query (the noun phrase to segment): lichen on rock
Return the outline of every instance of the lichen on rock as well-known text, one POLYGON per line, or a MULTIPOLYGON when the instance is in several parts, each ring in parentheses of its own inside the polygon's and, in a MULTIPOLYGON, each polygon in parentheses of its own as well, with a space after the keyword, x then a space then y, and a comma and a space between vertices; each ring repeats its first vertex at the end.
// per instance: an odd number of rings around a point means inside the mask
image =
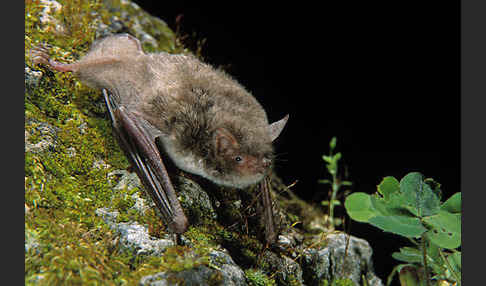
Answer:
POLYGON ((115 218, 119 215, 117 211, 112 212, 104 207, 96 210, 95 214, 102 216, 105 221, 110 227, 112 229, 118 233, 118 241, 124 249, 134 253, 134 255, 148 255, 161 256, 168 247, 176 245, 168 236, 166 239, 160 239, 149 236, 147 227, 143 226, 136 222, 128 222, 130 223, 123 222, 117 223, 115 218))
POLYGON ((361 285, 362 275, 365 273, 368 285, 382 286, 382 282, 373 274, 373 265, 371 257, 372 250, 367 241, 341 233, 331 233, 326 235, 322 241, 324 245, 305 249, 303 252, 303 259, 302 266, 304 270, 303 275, 306 282, 312 285, 316 285, 322 280, 332 281, 338 278, 348 278, 354 282, 354 285, 361 285))
POLYGON ((236 265, 229 255, 224 252, 212 250, 209 254, 209 266, 201 265, 191 269, 178 272, 162 272, 146 276, 142 278, 139 285, 144 286, 178 285, 175 283, 180 283, 180 285, 217 285, 240 286, 244 286, 248 285, 246 281, 245 275, 241 268, 236 265))

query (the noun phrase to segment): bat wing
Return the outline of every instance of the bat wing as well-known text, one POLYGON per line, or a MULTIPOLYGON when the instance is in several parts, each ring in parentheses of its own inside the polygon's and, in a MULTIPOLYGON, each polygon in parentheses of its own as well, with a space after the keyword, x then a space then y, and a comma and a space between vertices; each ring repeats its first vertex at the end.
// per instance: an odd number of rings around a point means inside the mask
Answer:
POLYGON ((133 165, 147 192, 155 203, 167 225, 172 232, 179 234, 185 232, 188 226, 188 222, 178 200, 174 189, 167 172, 158 149, 153 138, 144 127, 144 123, 123 106, 118 105, 116 97, 103 88, 103 93, 105 101, 112 123, 113 129, 119 141, 122 148, 133 165))

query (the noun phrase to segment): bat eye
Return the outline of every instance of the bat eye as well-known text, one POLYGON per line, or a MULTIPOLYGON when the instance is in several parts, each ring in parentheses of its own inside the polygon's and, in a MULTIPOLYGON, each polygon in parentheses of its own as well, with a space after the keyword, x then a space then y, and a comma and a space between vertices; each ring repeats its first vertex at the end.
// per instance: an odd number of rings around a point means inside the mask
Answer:
POLYGON ((241 162, 243 159, 239 156, 237 156, 234 158, 236 162, 241 162))

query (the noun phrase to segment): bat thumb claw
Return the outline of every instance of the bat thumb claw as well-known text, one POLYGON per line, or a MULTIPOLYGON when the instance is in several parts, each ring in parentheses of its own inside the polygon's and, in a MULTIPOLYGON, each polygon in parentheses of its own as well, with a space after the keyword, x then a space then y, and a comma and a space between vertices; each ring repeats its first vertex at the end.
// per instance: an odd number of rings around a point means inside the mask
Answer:
POLYGON ((177 234, 181 234, 185 232, 187 230, 189 223, 186 217, 184 215, 182 216, 178 216, 174 217, 174 221, 171 223, 170 228, 173 232, 177 234))

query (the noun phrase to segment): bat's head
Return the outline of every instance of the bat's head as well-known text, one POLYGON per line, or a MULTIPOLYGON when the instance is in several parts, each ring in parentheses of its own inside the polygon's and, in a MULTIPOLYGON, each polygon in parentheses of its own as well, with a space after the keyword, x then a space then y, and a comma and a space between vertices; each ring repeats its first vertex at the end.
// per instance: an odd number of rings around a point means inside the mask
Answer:
POLYGON ((288 115, 282 119, 267 126, 262 133, 245 134, 248 138, 243 138, 242 134, 234 134, 229 130, 225 128, 219 128, 214 131, 212 137, 212 147, 214 156, 209 159, 205 176, 216 183, 221 185, 239 188, 243 188, 253 184, 257 183, 267 175, 271 168, 273 160, 273 154, 272 141, 275 140, 283 129, 288 119, 288 115))

